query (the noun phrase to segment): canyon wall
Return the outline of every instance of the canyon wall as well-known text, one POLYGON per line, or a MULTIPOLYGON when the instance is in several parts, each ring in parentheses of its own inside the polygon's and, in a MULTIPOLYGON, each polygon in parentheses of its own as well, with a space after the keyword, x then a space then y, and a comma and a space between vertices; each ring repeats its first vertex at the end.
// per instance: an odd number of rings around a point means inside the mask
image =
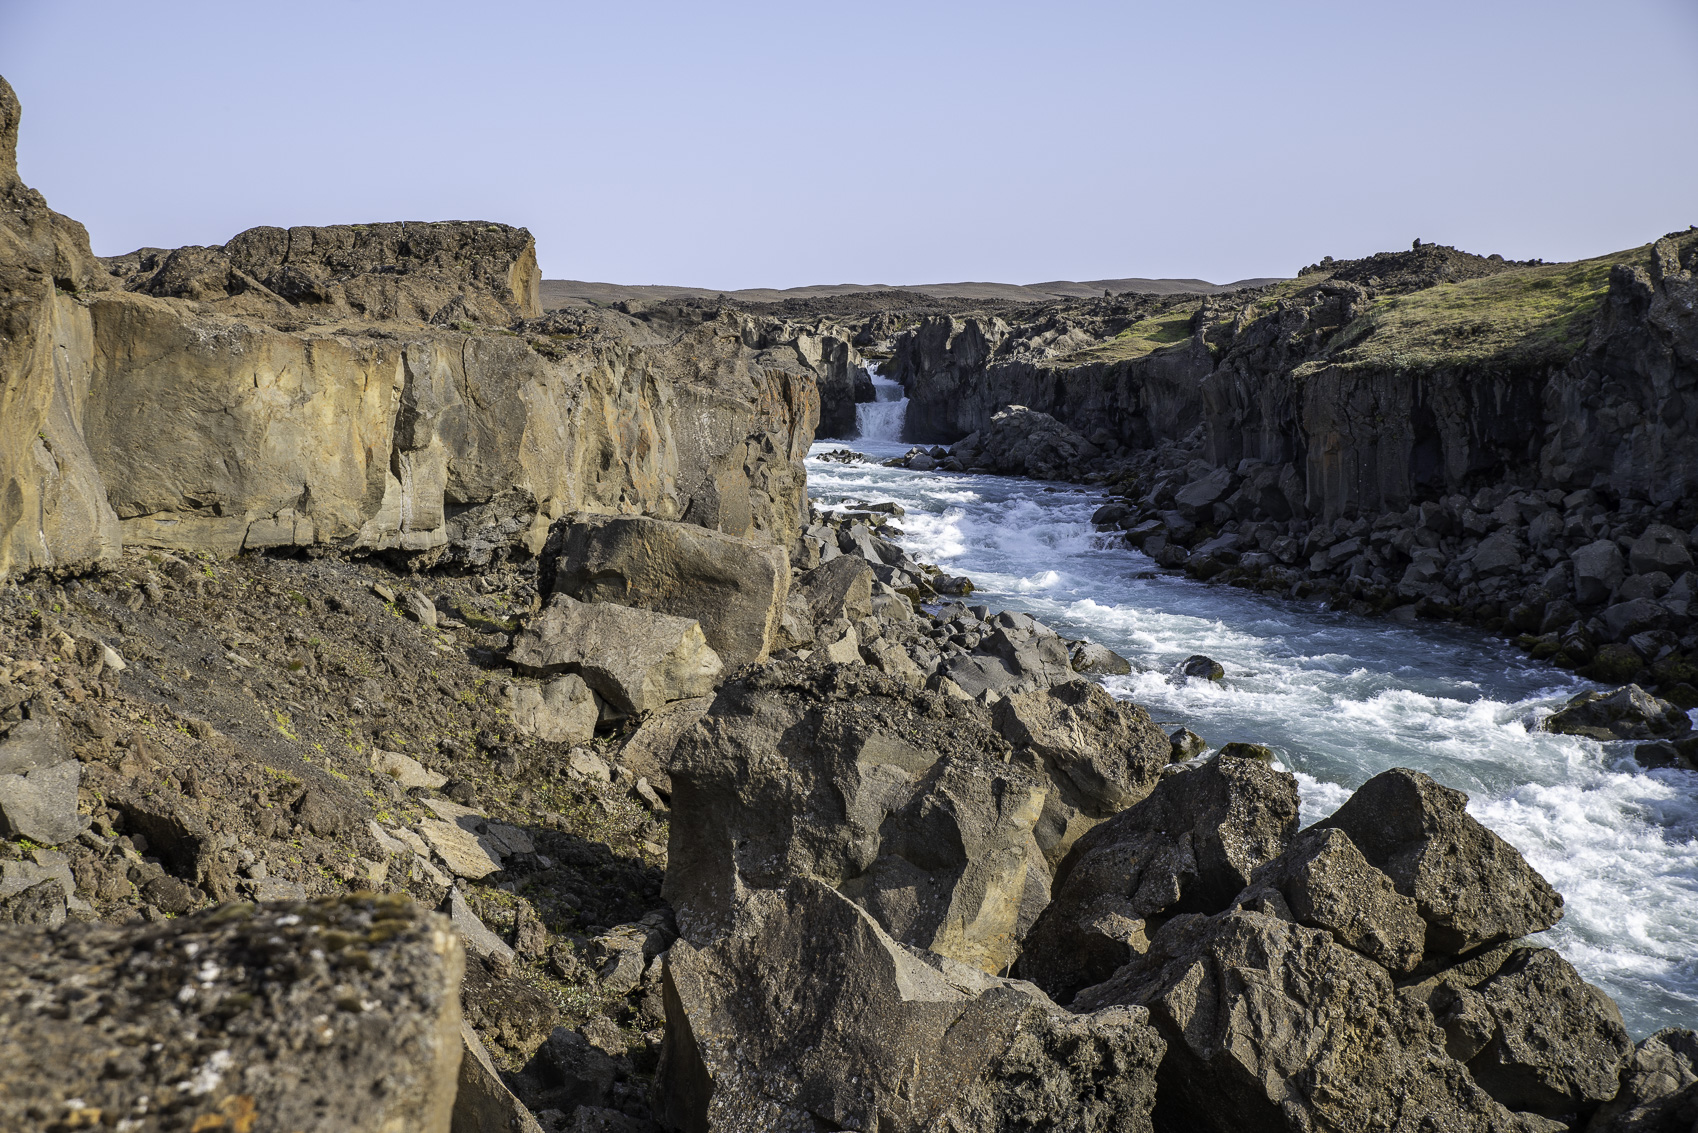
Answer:
POLYGON ((0 308, 6 321, 0 351, 0 575, 111 558, 123 543, 220 554, 282 546, 484 559, 515 547, 537 551, 552 519, 571 512, 653 515, 790 546, 807 517, 802 461, 819 420, 819 386, 850 386, 859 372, 852 346, 830 329, 685 303, 632 312, 586 308, 543 314, 533 238, 525 229, 479 222, 409 223, 248 230, 221 247, 152 249, 96 260, 81 226, 54 213, 16 177, 17 99, 0 82, 0 189, 8 206, 0 220, 0 308))

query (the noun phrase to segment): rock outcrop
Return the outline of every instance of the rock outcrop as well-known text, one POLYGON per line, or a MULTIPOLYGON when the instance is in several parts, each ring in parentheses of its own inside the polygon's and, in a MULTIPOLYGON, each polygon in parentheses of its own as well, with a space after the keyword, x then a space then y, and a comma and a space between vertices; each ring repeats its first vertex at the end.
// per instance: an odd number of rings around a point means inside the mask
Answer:
POLYGON ((462 1048, 459 991, 465 956, 445 921, 405 898, 366 895, 308 903, 237 905, 157 924, 121 926, 68 923, 54 930, 0 929, 0 1052, 0 1123, 7 1128, 97 1128, 122 1121, 136 1129, 333 1129, 382 1133, 401 1129, 449 1133, 462 1048))

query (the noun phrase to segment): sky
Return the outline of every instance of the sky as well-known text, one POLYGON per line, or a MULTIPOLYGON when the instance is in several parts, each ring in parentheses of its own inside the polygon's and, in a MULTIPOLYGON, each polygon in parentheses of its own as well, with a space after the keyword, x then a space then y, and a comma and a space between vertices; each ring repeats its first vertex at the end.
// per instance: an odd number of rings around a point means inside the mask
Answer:
POLYGON ((0 0, 0 69, 24 103, 19 171, 56 209, 86 223, 97 254, 220 242, 251 226, 474 218, 523 225, 535 234, 544 277, 733 288, 833 283, 1030 282, 1147 276, 1227 280, 1293 274, 1305 264, 1434 242, 1516 259, 1568 260, 1629 248, 1698 220, 1698 0, 1538 0, 1144 3, 806 3, 478 3, 276 0, 210 3, 0 0))

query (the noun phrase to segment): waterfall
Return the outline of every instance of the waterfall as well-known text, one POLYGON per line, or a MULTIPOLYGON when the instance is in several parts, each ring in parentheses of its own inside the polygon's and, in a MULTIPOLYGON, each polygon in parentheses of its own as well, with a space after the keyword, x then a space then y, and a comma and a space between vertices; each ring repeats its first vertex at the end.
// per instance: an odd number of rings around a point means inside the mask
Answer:
POLYGON ((900 442, 908 404, 903 387, 897 382, 874 373, 869 367, 869 373, 875 392, 875 401, 856 404, 856 424, 860 439, 900 442))

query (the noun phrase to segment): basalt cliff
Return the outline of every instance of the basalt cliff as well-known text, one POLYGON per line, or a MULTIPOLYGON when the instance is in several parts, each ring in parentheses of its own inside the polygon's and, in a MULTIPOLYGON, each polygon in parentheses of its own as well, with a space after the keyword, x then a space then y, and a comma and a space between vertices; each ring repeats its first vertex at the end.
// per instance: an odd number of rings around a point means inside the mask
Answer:
MULTIPOLYGON (((17 179, 18 101, 0 81, 0 1128, 26 1130, 648 1133, 671 1131, 1340 1130, 1621 1133, 1690 1127, 1698 1112, 1698 1039, 1676 1028, 1633 1042, 1612 1002, 1535 936, 1562 917, 1563 898, 1449 788, 1401 768, 1375 776, 1326 821, 1301 828, 1296 782, 1260 745, 1171 734, 1099 683, 1129 661, 1021 614, 968 604, 971 583, 914 560, 890 531, 902 511, 887 501, 822 512, 808 504, 802 460, 818 426, 835 432, 869 391, 862 352, 892 351, 926 429, 979 436, 953 459, 1041 475, 1064 443, 1078 460, 1118 455, 1117 485, 1183 488, 1232 464, 1227 522, 1330 521, 1325 486, 1289 490, 1314 459, 1276 446, 1307 410, 1256 398, 1258 448, 1207 456, 1209 411, 1183 408, 1189 387, 1221 385, 1228 306, 1291 327, 1290 355, 1321 350, 1326 289, 1355 286, 1341 267, 1295 298, 1129 299, 1087 304, 1093 332, 1130 317, 1128 356, 1070 368, 1007 360, 1009 342, 1066 355, 1088 339, 1064 310, 1041 312, 1042 332, 949 312, 920 321, 876 298, 851 311, 686 300, 542 310, 534 244, 524 229, 469 221, 249 230, 221 245, 93 257, 85 233, 17 179), (1088 369, 1104 434, 1067 408, 1083 385, 1043 403, 1040 385, 1088 369), (1286 510, 1248 487, 1266 466, 1286 510)), ((1684 716, 1638 691, 1573 709, 1582 717, 1687 743, 1684 716)), ((1667 264, 1644 274, 1650 311, 1675 277, 1667 264)), ((1483 407, 1490 392, 1453 377, 1445 387, 1483 407)))

